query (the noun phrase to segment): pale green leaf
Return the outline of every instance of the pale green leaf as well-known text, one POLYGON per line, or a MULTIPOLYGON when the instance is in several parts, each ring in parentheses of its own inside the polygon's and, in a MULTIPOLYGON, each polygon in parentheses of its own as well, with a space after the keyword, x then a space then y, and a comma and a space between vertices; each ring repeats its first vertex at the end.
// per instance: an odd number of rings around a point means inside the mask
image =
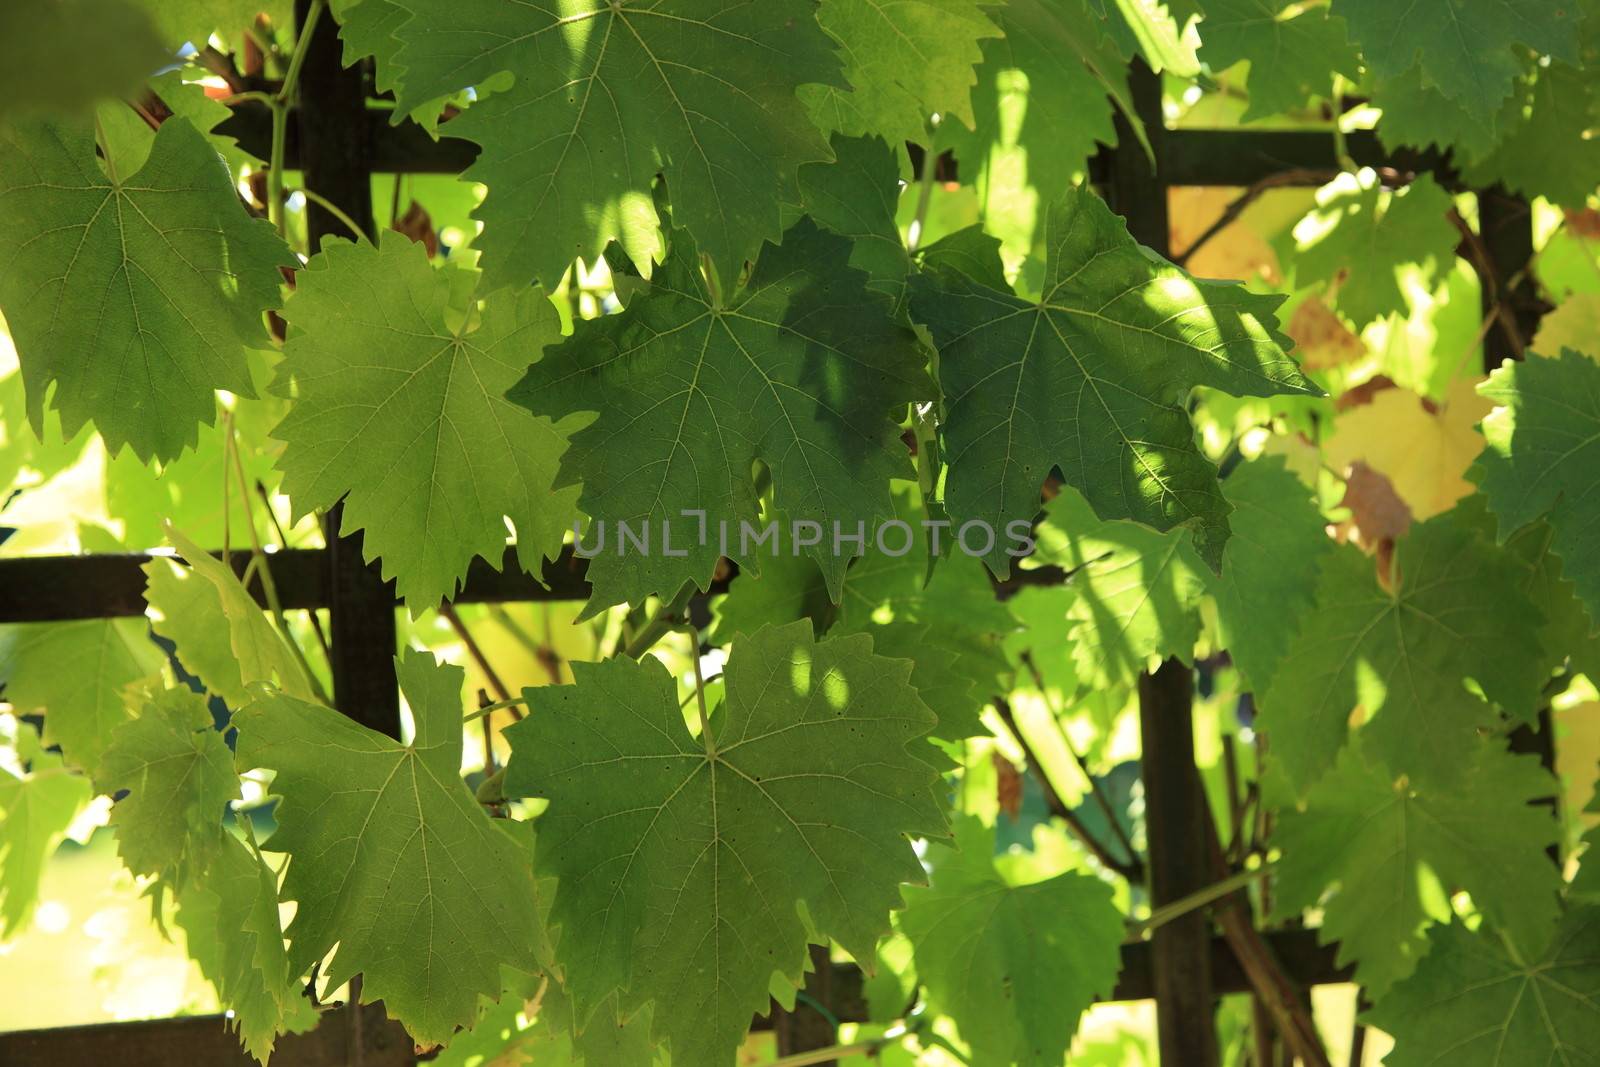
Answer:
POLYGON ((1124 926, 1109 884, 1088 874, 1071 872, 1027 885, 1009 885, 993 867, 994 832, 969 816, 957 823, 957 853, 943 847, 933 850, 931 886, 907 890, 907 905, 897 924, 913 944, 916 970, 934 1009, 949 1015, 972 1050, 974 1063, 1051 1067, 1061 1064, 1083 1013, 1094 999, 1110 996, 1120 968, 1124 926))
POLYGON ((151 624, 156 633, 174 642, 179 661, 212 692, 236 709, 250 700, 249 684, 259 681, 270 682, 291 696, 316 701, 316 689, 287 642, 291 639, 278 631, 230 569, 169 525, 166 535, 189 566, 164 558, 153 559, 142 568, 147 577, 146 602, 162 616, 151 624))
POLYGON ((889 479, 910 476, 910 463, 897 426, 909 403, 930 392, 913 332, 893 321, 888 299, 867 289, 867 276, 847 266, 851 243, 802 219, 778 246, 768 246, 745 287, 720 302, 708 293, 687 234, 679 232, 648 293, 636 295, 624 312, 580 324, 574 336, 550 348, 508 395, 538 414, 559 417, 583 411, 599 412, 593 424, 574 433, 558 484, 584 483, 580 504, 598 528, 584 539, 592 551, 602 531, 610 540, 587 569, 594 588, 588 611, 623 602, 637 604, 653 593, 670 596, 689 580, 705 588, 723 555, 756 574, 762 556, 799 548, 787 525, 763 548, 743 537, 742 523, 759 535, 753 463, 769 468, 775 509, 796 521, 814 522, 821 534, 807 552, 822 567, 831 595, 837 598, 851 553, 834 550, 834 533, 892 517, 889 479), (650 549, 620 551, 620 522, 650 537, 650 549))
POLYGON ((363 531, 363 552, 378 558, 415 614, 453 596, 474 555, 499 566, 506 542, 504 517, 512 519, 526 565, 557 554, 575 518, 576 489, 552 490, 568 430, 503 399, 542 347, 561 337, 558 313, 539 288, 499 291, 482 298, 472 290, 474 276, 452 267, 433 269, 423 248, 395 232, 385 232, 380 247, 332 241, 299 272, 296 289, 283 310, 292 330, 279 371, 281 389, 293 382, 297 397, 288 415, 272 432, 287 444, 279 464, 297 515, 344 502, 343 532, 363 531))
POLYGON ((246 214, 221 159, 187 118, 164 121, 140 171, 108 177, 97 164, 93 136, 87 127, 37 122, 0 127, 0 298, 21 361, 31 422, 41 428, 47 391, 68 437, 92 419, 113 454, 126 444, 142 459, 172 459, 197 440, 197 425, 214 421, 217 388, 254 397, 245 349, 269 345, 261 312, 279 306, 279 267, 297 264, 267 222, 246 214))
POLYGON ((0 628, 0 680, 5 684, 4 697, 20 714, 44 710, 44 738, 46 745, 59 746, 69 764, 91 774, 96 769, 113 729, 131 717, 124 704, 124 690, 132 683, 153 677, 165 662, 165 653, 150 639, 144 619, 98 619, 59 623, 22 624, 0 628))
POLYGON ((844 73, 851 89, 820 85, 802 87, 799 94, 819 126, 851 136, 879 135, 893 143, 910 142, 927 144, 931 117, 939 113, 945 122, 957 121, 970 129, 974 124, 971 96, 975 78, 973 67, 981 61, 980 42, 1002 35, 986 9, 995 6, 988 0, 901 0, 892 4, 875 0, 822 0, 816 17, 824 29, 841 43, 844 73))
POLYGON ((1449 894, 1462 889, 1493 923, 1512 934, 1525 952, 1537 952, 1545 945, 1558 920, 1559 873, 1544 851, 1560 834, 1547 801, 1560 787, 1533 755, 1516 756, 1487 741, 1472 748, 1458 780, 1448 785, 1419 784, 1390 771, 1352 742, 1343 750, 1335 767, 1311 789, 1298 807, 1280 811, 1273 841, 1285 854, 1275 881, 1274 907, 1285 918, 1321 905, 1320 939, 1340 942, 1340 963, 1356 962, 1356 978, 1370 995, 1380 1000, 1392 983, 1410 974, 1426 948, 1425 927, 1451 918, 1449 894))
POLYGON ((1551 944, 1538 956, 1517 953, 1486 927, 1471 932, 1461 922, 1435 928, 1427 955, 1412 978, 1394 988, 1365 1018, 1394 1036, 1395 1047, 1384 1060, 1386 1067, 1434 1067, 1445 1049, 1453 1067, 1509 1067, 1521 1064, 1594 1063, 1594 1050, 1600 1049, 1600 966, 1594 949, 1600 936, 1600 907, 1572 909, 1551 944))
POLYGON ((1044 299, 1034 303, 949 272, 912 278, 912 317, 929 326, 939 347, 939 373, 947 410, 943 450, 949 464, 944 503, 956 524, 984 521, 996 532, 996 547, 986 558, 997 574, 1008 574, 1011 562, 1003 548, 1009 524, 1030 522, 1040 507, 1040 488, 1055 466, 1104 519, 1135 519, 1162 529, 1193 527, 1200 556, 1217 566, 1228 532, 1227 512, 1214 467, 1198 450, 1184 400, 1197 384, 1245 395, 1316 394, 1285 352, 1274 313, 1282 298, 1251 293, 1239 285, 1200 281, 1143 250, 1127 233, 1125 223, 1087 189, 1069 188, 1050 210, 1044 299))
POLYGON ((222 848, 219 828, 229 802, 241 798, 239 782, 230 750, 215 725, 204 695, 185 689, 170 689, 153 692, 143 703, 137 717, 119 726, 113 733, 94 778, 102 793, 123 794, 113 807, 112 824, 116 828, 119 854, 131 872, 181 883, 191 877, 203 877, 222 848))
POLYGON ((327 709, 270 690, 236 715, 239 765, 276 770, 273 791, 281 796, 271 848, 291 856, 282 896, 298 904, 289 928, 291 972, 299 973, 332 952, 322 974, 333 987, 362 972, 364 1001, 381 1000, 420 1043, 446 1043, 457 1027, 474 1023, 481 998, 496 999, 502 991, 501 966, 536 972, 546 951, 537 913, 530 852, 505 825, 488 817, 460 778, 462 743, 461 668, 437 665, 426 653, 408 652, 397 661, 400 683, 415 722, 416 739, 405 746, 327 709))
POLYGON ((479 240, 493 284, 524 283, 534 277, 553 287, 574 256, 595 261, 609 240, 622 237, 636 263, 646 261, 655 242, 650 187, 658 171, 666 176, 675 224, 691 230, 729 290, 765 240, 778 237, 780 204, 796 201, 796 169, 802 163, 830 158, 826 144, 795 95, 803 82, 843 86, 830 38, 817 25, 813 0, 765 0, 760 6, 734 0, 661 0, 652 4, 621 2, 585 8, 544 0, 509 5, 497 0, 395 0, 412 15, 390 32, 402 42, 400 111, 509 72, 515 84, 473 105, 449 123, 448 133, 479 142, 484 151, 464 177, 490 185, 490 196, 478 213, 487 230, 479 240))
POLYGON ((1515 563, 1448 513, 1416 526, 1397 544, 1390 572, 1398 576, 1392 589, 1379 583, 1374 562, 1352 547, 1342 546, 1324 556, 1314 606, 1282 660, 1270 688, 1259 697, 1262 727, 1270 734, 1273 755, 1302 790, 1333 765, 1348 732, 1350 715, 1359 706, 1368 722, 1361 728, 1366 750, 1395 770, 1432 783, 1453 781, 1478 740, 1478 729, 1499 723, 1493 707, 1466 687, 1471 678, 1488 699, 1518 718, 1532 717, 1547 673, 1537 637, 1541 618, 1524 593, 1515 563))
POLYGON ((212 827, 222 842, 214 864, 204 877, 176 888, 177 924, 186 934, 186 949, 207 980, 211 982, 246 1050, 265 1065, 279 1033, 304 1031, 316 1026, 317 1012, 289 967, 279 916, 276 875, 255 850, 217 826, 212 827))
POLYGON ((94 792, 87 778, 68 771, 60 756, 43 750, 32 725, 11 716, 0 717, 0 743, 11 749, 15 760, 0 761, 0 942, 12 937, 28 923, 37 904, 40 881, 46 864, 81 810, 88 804, 94 792))
POLYGON ((1100 520, 1077 491, 1065 488, 1046 506, 1046 521, 1037 529, 1038 548, 1034 558, 1072 570, 1071 584, 1076 594, 1067 609, 1067 620, 1076 623, 1070 634, 1077 677, 1097 690, 1134 682, 1153 656, 1174 656, 1191 663, 1200 625, 1199 607, 1208 586, 1209 572, 1196 553, 1187 529, 1158 532, 1136 522, 1100 520))
POLYGON ((1392 192, 1383 189, 1376 173, 1369 169, 1356 174, 1344 173, 1317 191, 1317 207, 1296 225, 1293 234, 1298 247, 1293 259, 1298 284, 1320 283, 1332 294, 1331 304, 1358 328, 1395 312, 1407 313, 1410 303, 1400 287, 1398 272, 1409 264, 1421 264, 1430 279, 1447 271, 1453 264, 1459 233, 1448 219, 1452 198, 1427 175, 1420 176, 1405 188, 1392 192))
POLYGON ((582 1019, 610 993, 621 990, 624 1013, 654 1001, 654 1033, 669 1042, 674 1063, 730 1063, 754 1013, 764 1010, 775 972, 791 987, 802 983, 809 941, 835 940, 859 959, 868 959, 900 898, 900 884, 923 879, 907 835, 941 835, 943 820, 932 789, 937 774, 907 750, 935 721, 908 683, 910 664, 875 656, 870 639, 859 635, 813 643, 809 621, 752 634, 736 643, 725 672, 726 696, 703 739, 686 730, 673 677, 654 659, 574 665, 578 685, 524 690, 531 714, 505 731, 514 745, 506 782, 510 794, 545 796, 551 804, 539 823, 538 864, 560 879, 551 918, 560 929, 558 957, 582 1019))
POLYGON ((1198 56, 1218 72, 1244 60, 1251 62, 1248 79, 1249 103, 1241 119, 1246 122, 1303 107, 1313 96, 1330 97, 1336 74, 1357 81, 1362 73, 1356 50, 1348 43, 1343 19, 1329 16, 1325 6, 1286 0, 1207 0, 1204 20, 1200 25, 1202 44, 1198 56))
POLYGON ((1264 458, 1238 466, 1223 482, 1223 493, 1234 509, 1231 519, 1234 533, 1225 551, 1221 575, 1213 583, 1221 639, 1252 690, 1265 692, 1300 623, 1314 604, 1318 569, 1324 554, 1334 546, 1310 489, 1291 472, 1281 458, 1264 458))

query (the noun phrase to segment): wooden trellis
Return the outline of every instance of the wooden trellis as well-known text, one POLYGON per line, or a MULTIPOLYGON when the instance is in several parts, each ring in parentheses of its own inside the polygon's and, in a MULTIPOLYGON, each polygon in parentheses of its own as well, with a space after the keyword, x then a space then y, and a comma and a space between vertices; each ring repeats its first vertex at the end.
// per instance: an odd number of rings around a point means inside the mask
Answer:
MULTIPOLYGON (((1151 941, 1125 946, 1115 1000, 1156 999, 1162 1064, 1211 1067, 1216 1063, 1215 1002, 1220 994, 1255 992, 1275 982, 1282 997, 1300 999, 1312 985, 1349 981, 1350 974, 1308 929, 1262 933, 1217 915, 1224 937, 1211 934, 1211 918, 1201 908, 1156 930, 1151 941)), ((1339 159, 1332 134, 1312 131, 1168 130, 1162 120, 1159 79, 1135 59, 1131 90, 1155 155, 1155 168, 1121 119, 1120 148, 1103 150, 1091 161, 1090 174, 1141 243, 1168 255, 1168 189, 1183 186, 1305 186, 1322 183, 1339 159)), ((456 173, 472 162, 475 146, 459 140, 434 141, 410 121, 391 126, 389 113, 373 107, 363 67, 343 68, 335 24, 322 18, 309 48, 287 142, 287 163, 303 171, 305 184, 373 233, 371 178, 374 173, 456 173)), ((278 551, 269 565, 284 609, 327 609, 334 702, 342 713, 370 728, 398 737, 399 702, 393 662, 397 641, 394 588, 362 560, 360 537, 338 538, 339 508, 326 517, 327 549, 278 551)), ((1194 759, 1191 674, 1171 662, 1140 680, 1140 697, 1150 890, 1154 907, 1179 899, 1215 881, 1214 844, 1194 759)), ((30 1067, 252 1064, 215 1016, 0 1034, 0 1063, 30 1067)), ((0 559, 0 624, 143 615, 145 554, 0 559)), ((1486 368, 1519 356, 1542 311, 1522 269, 1534 253, 1529 205, 1498 190, 1478 190, 1480 226, 1466 253, 1483 281, 1484 313, 1500 321, 1484 335, 1486 368), (1515 292, 1502 287, 1513 276, 1521 279, 1515 292)), ((404 1031, 376 1006, 328 1011, 314 1033, 282 1037, 272 1061, 275 1067, 387 1067, 419 1061, 404 1031)), ((542 568, 542 585, 524 573, 511 549, 500 572, 475 560, 456 603, 587 599, 583 560, 568 556, 542 568)), ((1358 163, 1406 174, 1428 172, 1449 189, 1462 187, 1448 159, 1432 151, 1385 153, 1369 131, 1348 135, 1343 150, 1358 163)), ((806 991, 840 1021, 865 1019, 860 977, 854 968, 822 967, 806 991)), ((785 1051, 831 1044, 831 1022, 811 1007, 773 1014, 785 1051)), ((265 157, 270 123, 265 108, 246 102, 220 130, 265 157)), ((311 244, 344 232, 343 224, 313 202, 308 207, 311 244)), ((1513 745, 1553 761, 1547 714, 1539 731, 1519 730, 1513 745)), ((1047 570, 1022 581, 1061 580, 1047 570)), ((297 0, 297 18, 305 18, 308 0, 297 0)))

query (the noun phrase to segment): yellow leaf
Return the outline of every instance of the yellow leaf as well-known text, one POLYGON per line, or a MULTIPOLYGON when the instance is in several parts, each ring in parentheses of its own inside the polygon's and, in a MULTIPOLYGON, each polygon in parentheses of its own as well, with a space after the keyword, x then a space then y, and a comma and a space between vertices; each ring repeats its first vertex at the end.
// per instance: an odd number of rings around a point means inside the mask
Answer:
POLYGON ((1567 347, 1586 354, 1593 358, 1600 356, 1600 294, 1575 294, 1563 301, 1555 310, 1544 316, 1531 347, 1538 354, 1556 357, 1567 347))
POLYGON ((1475 426, 1494 406, 1475 392, 1476 378, 1453 381, 1442 404, 1436 404, 1408 390, 1396 388, 1376 392, 1371 402, 1342 413, 1325 448, 1328 464, 1342 471, 1359 461, 1386 476, 1419 522, 1447 510, 1476 488, 1463 477, 1485 444, 1475 426))

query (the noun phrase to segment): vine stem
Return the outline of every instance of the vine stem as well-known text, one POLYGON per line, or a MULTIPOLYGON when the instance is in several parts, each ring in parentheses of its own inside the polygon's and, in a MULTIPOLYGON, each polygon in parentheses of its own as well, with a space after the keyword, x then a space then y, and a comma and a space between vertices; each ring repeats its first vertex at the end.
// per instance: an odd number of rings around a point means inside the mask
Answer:
POLYGON ((915 252, 920 244, 931 200, 938 156, 933 144, 935 140, 930 131, 929 145, 925 147, 918 178, 918 198, 913 218, 907 229, 907 248, 909 252, 915 252))
POLYGON ((623 651, 629 658, 638 659, 645 655, 663 636, 678 626, 680 618, 696 590, 695 584, 691 581, 684 584, 670 602, 663 603, 650 619, 626 645, 623 651))
POLYGON ((690 656, 693 672, 702 742, 708 759, 715 759, 717 754, 715 744, 709 726, 709 718, 705 693, 705 684, 700 661, 700 642, 698 629, 691 624, 686 624, 678 628, 690 638, 690 656))
POLYGON ((372 240, 350 216, 335 204, 310 188, 302 187, 298 191, 309 201, 316 204, 335 217, 358 240, 372 245, 372 240))
MULTIPOLYGON (((272 120, 271 143, 267 180, 268 216, 280 236, 284 234, 283 201, 283 177, 288 111, 300 73, 309 50, 309 45, 326 6, 326 0, 312 0, 278 93, 268 99, 272 120)), ((360 232, 347 218, 341 218, 345 223, 360 232)))

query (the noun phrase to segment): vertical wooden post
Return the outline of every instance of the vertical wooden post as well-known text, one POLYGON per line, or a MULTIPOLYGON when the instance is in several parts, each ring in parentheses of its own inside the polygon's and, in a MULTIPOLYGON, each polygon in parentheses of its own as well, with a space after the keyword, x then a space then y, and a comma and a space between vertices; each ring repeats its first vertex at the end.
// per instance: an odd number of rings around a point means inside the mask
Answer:
MULTIPOLYGON (((397 644, 394 591, 375 567, 363 563, 360 535, 338 536, 343 504, 334 507, 324 519, 329 575, 330 653, 335 704, 343 714, 370 728, 397 738, 400 726, 399 703, 393 661, 397 644)), ((373 231, 370 154, 366 138, 366 90, 361 67, 343 68, 335 19, 325 11, 317 24, 300 74, 296 112, 300 161, 306 185, 338 207, 369 234, 373 231)), ((316 251, 327 237, 352 237, 343 223, 315 203, 307 206, 311 250, 316 251)), ((297 25, 303 25, 311 5, 309 0, 295 0, 297 25)))
MULTIPOLYGON (((1204 887, 1210 881, 1211 859, 1208 851, 1205 800, 1194 761, 1191 670, 1176 660, 1168 660, 1155 672, 1139 680, 1140 720, 1151 906, 1168 904, 1204 887)), ((1151 935, 1160 1061, 1163 1067, 1216 1067, 1218 1059, 1209 923, 1204 911, 1194 911, 1159 928, 1151 935)), ((1111 158, 1107 194, 1112 207, 1127 218, 1131 235, 1163 256, 1169 253, 1169 217, 1166 186, 1126 124, 1119 119, 1119 145, 1111 158)), ((1136 58, 1129 72, 1133 101, 1160 164, 1164 128, 1160 78, 1136 58)))

